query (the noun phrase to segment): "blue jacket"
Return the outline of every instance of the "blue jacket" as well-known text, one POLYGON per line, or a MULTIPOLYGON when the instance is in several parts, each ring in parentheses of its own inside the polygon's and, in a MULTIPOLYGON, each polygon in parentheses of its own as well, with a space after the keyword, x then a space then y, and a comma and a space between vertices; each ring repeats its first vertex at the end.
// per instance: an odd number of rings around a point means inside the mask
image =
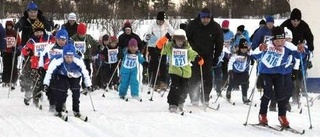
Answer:
POLYGON ((143 55, 139 52, 138 52, 134 54, 130 53, 126 50, 125 51, 123 56, 122 65, 120 69, 120 76, 122 72, 123 73, 129 73, 133 71, 133 72, 137 72, 139 63, 141 64, 146 61, 145 60, 143 57, 143 55))
POLYGON ((229 31, 224 31, 224 41, 228 41, 232 39, 234 37, 234 33, 232 31, 228 30, 229 31))
POLYGON ((248 44, 251 45, 251 43, 248 31, 247 30, 243 30, 245 31, 241 34, 240 35, 238 34, 235 35, 233 46, 236 47, 239 45, 240 39, 245 38, 246 39, 248 44))
POLYGON ((247 53, 238 53, 234 55, 230 58, 230 59, 228 63, 228 71, 232 70, 233 72, 238 73, 247 72, 249 71, 251 58, 250 57, 247 53))
POLYGON ((260 28, 255 34, 253 37, 253 39, 251 47, 254 51, 256 47, 257 48, 261 43, 265 43, 265 37, 270 37, 271 39, 272 35, 272 30, 267 28, 265 25, 264 27, 260 28))
POLYGON ((284 47, 283 48, 282 52, 276 51, 271 49, 275 46, 271 43, 268 44, 268 50, 264 52, 260 51, 257 47, 251 54, 254 59, 259 60, 261 61, 258 65, 258 72, 262 74, 281 74, 283 75, 292 73, 293 63, 292 65, 293 59, 294 58, 300 58, 300 54, 302 54, 304 58, 305 54, 306 53, 299 53, 296 46, 289 42, 286 42, 284 47))
POLYGON ((63 56, 59 58, 53 58, 49 65, 48 69, 45 76, 44 81, 43 80, 44 85, 49 85, 52 77, 52 75, 59 75, 66 76, 70 78, 78 78, 82 76, 83 76, 84 80, 85 86, 88 87, 92 85, 90 77, 83 60, 78 56, 74 56, 73 61, 73 62, 69 64, 64 60, 63 56))
POLYGON ((0 51, 3 51, 4 50, 6 46, 6 42, 5 38, 6 36, 6 32, 1 23, 0 24, 0 51))

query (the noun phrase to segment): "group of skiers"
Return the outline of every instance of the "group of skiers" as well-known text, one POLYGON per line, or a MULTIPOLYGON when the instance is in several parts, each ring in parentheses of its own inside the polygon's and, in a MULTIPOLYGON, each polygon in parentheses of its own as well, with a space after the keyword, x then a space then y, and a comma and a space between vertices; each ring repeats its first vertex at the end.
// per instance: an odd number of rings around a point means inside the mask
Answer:
POLYGON ((264 92, 260 103, 259 120, 260 124, 268 124, 267 113, 269 101, 273 100, 269 108, 273 110, 278 103, 279 120, 282 126, 288 127, 289 123, 286 117, 286 111, 290 108, 289 99, 293 95, 293 102, 298 103, 304 71, 313 64, 309 61, 309 53, 313 51, 313 36, 309 27, 301 18, 301 13, 299 9, 294 9, 291 13, 290 18, 276 28, 274 24, 274 19, 271 15, 259 22, 260 26, 251 37, 243 24, 238 26, 235 35, 229 28, 230 21, 224 20, 221 25, 214 21, 211 11, 207 8, 203 8, 195 19, 186 24, 181 24, 180 29, 174 30, 166 19, 165 12, 158 12, 156 21, 150 25, 143 39, 134 33, 130 21, 125 22, 122 29, 123 33, 118 38, 115 36, 103 35, 100 42, 95 40, 87 31, 85 23, 77 23, 77 15, 71 12, 68 16, 68 22, 52 33, 54 23, 46 19, 35 3, 30 2, 22 18, 16 23, 7 20, 4 28, 0 28, 1 39, 6 39, 0 42, 4 68, 2 78, 3 86, 9 86, 13 91, 19 77, 21 89, 25 94, 24 102, 27 106, 32 98, 36 107, 41 107, 42 91, 46 92, 50 105, 50 111, 61 117, 65 108, 65 104, 69 89, 71 90, 73 104, 72 109, 76 118, 81 116, 79 106, 80 90, 83 89, 85 93, 95 90, 112 88, 119 91, 119 98, 126 99, 128 89, 130 88, 132 98, 140 100, 140 85, 142 81, 156 91, 169 89, 167 100, 170 112, 182 111, 188 94, 189 94, 192 106, 199 106, 200 101, 203 107, 209 107, 210 95, 213 88, 216 92, 218 97, 223 96, 222 91, 226 88, 226 99, 231 100, 231 91, 241 86, 243 104, 249 104, 251 100, 248 96, 249 78, 252 73, 252 65, 256 63, 257 69, 257 89, 264 92), (138 79, 140 69, 144 70, 144 80, 138 79), (17 66, 20 54, 23 59, 19 71, 17 66), (307 66, 300 66, 301 61, 307 66), (18 33, 22 31, 21 39, 18 33))

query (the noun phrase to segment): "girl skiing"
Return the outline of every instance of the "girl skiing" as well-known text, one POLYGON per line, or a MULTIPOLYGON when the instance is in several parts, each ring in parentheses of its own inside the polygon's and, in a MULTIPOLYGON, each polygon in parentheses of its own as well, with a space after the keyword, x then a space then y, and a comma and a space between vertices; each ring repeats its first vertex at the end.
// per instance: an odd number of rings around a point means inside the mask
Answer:
POLYGON ((178 106, 181 111, 182 111, 184 102, 187 95, 186 91, 186 87, 188 87, 188 80, 191 76, 191 70, 190 61, 196 61, 200 64, 198 65, 203 65, 204 61, 203 60, 190 46, 187 42, 186 32, 181 29, 179 29, 175 31, 172 37, 172 42, 169 42, 163 47, 158 46, 159 49, 162 49, 162 55, 166 55, 170 57, 169 64, 169 72, 171 80, 171 84, 169 93, 167 97, 167 101, 169 105, 169 111, 172 112, 177 112, 178 106))

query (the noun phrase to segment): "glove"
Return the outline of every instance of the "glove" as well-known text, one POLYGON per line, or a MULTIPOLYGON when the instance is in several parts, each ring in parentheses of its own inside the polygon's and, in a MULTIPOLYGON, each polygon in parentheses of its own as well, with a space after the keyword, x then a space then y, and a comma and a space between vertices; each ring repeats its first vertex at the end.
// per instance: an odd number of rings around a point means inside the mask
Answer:
POLYGON ((169 39, 165 36, 161 38, 156 42, 156 46, 158 49, 162 49, 168 40, 169 39))
POLYGON ((27 49, 28 55, 29 56, 33 56, 34 54, 32 50, 32 49, 27 48, 29 49, 27 49))
POLYGON ((234 74, 232 70, 230 70, 229 69, 228 74, 231 80, 232 78, 233 80, 233 74, 234 74))
POLYGON ((46 71, 43 67, 39 67, 38 69, 38 73, 41 77, 42 76, 44 75, 46 71))
POLYGON ((305 49, 304 44, 299 44, 297 47, 298 52, 305 52, 305 49))
POLYGON ((167 32, 165 36, 170 42, 171 38, 171 35, 168 33, 167 32))
POLYGON ((203 58, 202 57, 198 55, 198 56, 195 57, 195 62, 199 62, 197 63, 201 66, 203 66, 204 62, 203 58))
POLYGON ((307 61, 306 63, 307 69, 311 69, 313 66, 312 62, 311 61, 307 61))
POLYGON ((148 68, 149 66, 149 62, 146 62, 146 61, 142 63, 143 67, 144 67, 148 68))
POLYGON ((259 45, 259 50, 262 51, 266 51, 267 49, 267 45, 263 43, 259 45))
POLYGON ((299 70, 292 70, 291 78, 293 81, 296 80, 297 76, 299 72, 299 70))
POLYGON ((48 92, 49 90, 49 86, 47 85, 43 85, 43 90, 44 92, 48 92))

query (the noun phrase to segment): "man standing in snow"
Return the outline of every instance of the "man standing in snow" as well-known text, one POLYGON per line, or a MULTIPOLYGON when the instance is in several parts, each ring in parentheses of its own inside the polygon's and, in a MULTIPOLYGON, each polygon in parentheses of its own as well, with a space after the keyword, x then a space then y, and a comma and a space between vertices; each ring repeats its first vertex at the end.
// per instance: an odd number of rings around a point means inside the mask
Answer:
POLYGON ((72 12, 72 14, 71 12, 68 16, 68 22, 64 24, 63 25, 67 31, 68 32, 68 36, 72 36, 76 34, 77 32, 78 23, 76 22, 77 18, 76 14, 72 12))
MULTIPOLYGON (((189 23, 186 29, 187 37, 190 44, 193 49, 204 59, 204 63, 202 67, 203 71, 204 89, 204 96, 203 105, 208 105, 209 100, 209 96, 211 92, 212 88, 212 67, 217 66, 219 58, 223 48, 224 39, 223 32, 219 24, 214 21, 210 11, 208 8, 202 9, 197 18, 196 18, 189 23)), ((192 63, 192 76, 190 80, 190 86, 189 91, 192 105, 198 105, 199 101, 199 95, 200 73, 200 67, 198 63, 192 63)))
POLYGON ((118 38, 119 42, 118 43, 118 47, 120 48, 120 52, 123 52, 124 49, 127 48, 127 47, 129 40, 133 38, 137 40, 138 44, 138 49, 140 52, 144 48, 142 44, 142 42, 140 38, 137 34, 133 33, 131 25, 132 24, 128 21, 126 21, 122 29, 124 33, 119 36, 118 38))

